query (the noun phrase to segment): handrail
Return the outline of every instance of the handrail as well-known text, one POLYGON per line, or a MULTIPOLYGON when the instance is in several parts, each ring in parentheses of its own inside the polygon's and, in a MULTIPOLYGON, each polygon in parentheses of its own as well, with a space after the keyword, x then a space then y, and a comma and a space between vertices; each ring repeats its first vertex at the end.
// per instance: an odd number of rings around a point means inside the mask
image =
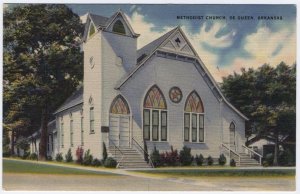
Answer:
POLYGON ((259 156, 259 162, 261 165, 262 161, 262 157, 264 157, 260 154, 251 149, 244 145, 241 146, 247 149, 247 150, 258 156, 259 156))
MULTIPOLYGON (((223 148, 224 147, 237 156, 238 156, 239 160, 239 164, 240 164, 241 156, 229 147, 226 145, 222 143, 223 148)), ((229 154, 230 156, 230 153, 229 154)))
POLYGON ((117 168, 118 168, 120 164, 124 157, 124 155, 122 151, 120 150, 118 146, 116 146, 114 142, 112 142, 114 141, 109 138, 109 143, 112 143, 115 149, 114 148, 115 154, 115 158, 116 156, 116 147, 117 149, 121 154, 122 156, 120 161, 118 161, 118 163, 116 167, 117 168))
POLYGON ((153 163, 150 156, 147 151, 145 151, 139 143, 132 137, 132 139, 138 146, 147 156, 149 159, 150 164, 153 168, 154 167, 153 164, 153 163))

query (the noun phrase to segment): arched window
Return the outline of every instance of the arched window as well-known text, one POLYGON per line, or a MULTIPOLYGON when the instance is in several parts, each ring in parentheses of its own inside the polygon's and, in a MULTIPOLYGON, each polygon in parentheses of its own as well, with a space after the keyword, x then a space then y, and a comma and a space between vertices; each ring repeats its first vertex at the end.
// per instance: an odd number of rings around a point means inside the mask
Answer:
POLYGON ((73 128, 73 118, 72 113, 69 114, 70 118, 70 146, 73 147, 73 137, 74 133, 73 128))
POLYGON ((89 101, 90 108, 89 112, 90 122, 90 134, 94 134, 95 133, 94 126, 94 102, 92 96, 90 96, 89 101))
POLYGON ((81 134, 81 146, 84 146, 84 127, 83 123, 84 125, 83 121, 84 123, 83 109, 81 109, 80 114, 81 118, 80 125, 81 130, 80 128, 81 134))
POLYGON ((63 117, 61 117, 60 127, 61 137, 61 141, 60 144, 61 142, 61 147, 64 148, 64 126, 63 117))
POLYGON ((90 22, 89 36, 90 38, 95 32, 95 28, 93 24, 91 23, 90 22))
POLYGON ((125 99, 120 95, 118 95, 113 101, 111 105, 110 112, 110 113, 115 114, 130 114, 130 111, 127 103, 125 99))
POLYGON ((230 124, 229 128, 230 130, 230 142, 231 146, 235 146, 236 143, 235 138, 235 129, 236 127, 234 122, 232 121, 230 124))
POLYGON ((145 97, 144 101, 143 122, 143 134, 144 140, 161 141, 167 141, 167 108, 166 101, 160 89, 155 85, 150 88, 145 97))
POLYGON ((231 122, 230 125, 229 129, 230 127, 230 131, 235 131, 235 126, 234 122, 231 122))
POLYGON ((192 91, 187 98, 185 105, 184 114, 184 141, 200 142, 204 142, 204 109, 203 104, 200 97, 197 93, 196 91, 192 91))
POLYGON ((121 34, 126 34, 126 33, 123 23, 119 20, 117 20, 114 24, 113 28, 113 32, 115 32, 121 34))

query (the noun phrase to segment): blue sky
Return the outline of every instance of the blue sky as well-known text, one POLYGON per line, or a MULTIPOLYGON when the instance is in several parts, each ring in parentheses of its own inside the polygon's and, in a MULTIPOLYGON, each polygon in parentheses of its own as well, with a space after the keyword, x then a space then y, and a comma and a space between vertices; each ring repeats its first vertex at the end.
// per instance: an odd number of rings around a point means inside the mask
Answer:
POLYGON ((132 26, 136 32, 141 34, 138 40, 138 47, 141 47, 170 30, 175 26, 180 25, 194 46, 202 60, 211 72, 217 81, 220 81, 222 76, 226 76, 234 71, 239 71, 241 67, 247 68, 252 67, 256 68, 265 63, 268 63, 274 66, 283 61, 291 65, 296 61, 296 5, 229 5, 193 5, 171 4, 158 5, 130 4, 69 4, 68 6, 80 16, 88 12, 109 17, 120 8, 128 16, 132 26), (177 20, 177 15, 184 16, 221 16, 225 16, 227 20, 177 20), (282 20, 258 20, 257 16, 282 16, 282 20), (254 20, 238 20, 237 16, 252 16, 254 20), (229 16, 235 16, 236 20, 230 20, 229 16))
POLYGON ((200 57, 217 81, 221 81, 221 77, 229 74, 234 71, 239 72, 241 67, 249 68, 250 67, 256 68, 265 63, 268 63, 274 66, 283 61, 291 65, 296 61, 296 5, 194 5, 170 4, 161 5, 125 4, 95 4, 91 5, 77 4, 68 5, 79 15, 83 15, 88 12, 100 15, 111 16, 116 10, 121 9, 128 16, 135 31, 141 34, 138 40, 138 47, 141 47, 176 26, 180 25, 190 40, 197 51, 200 57), (182 16, 205 16, 200 20, 178 20, 177 15, 182 16), (258 20, 258 16, 282 16, 282 20, 258 20), (206 16, 225 16, 227 20, 209 20, 205 19, 206 16), (252 16, 254 20, 238 20, 237 16, 252 16), (229 16, 235 16, 236 20, 230 20, 229 16))

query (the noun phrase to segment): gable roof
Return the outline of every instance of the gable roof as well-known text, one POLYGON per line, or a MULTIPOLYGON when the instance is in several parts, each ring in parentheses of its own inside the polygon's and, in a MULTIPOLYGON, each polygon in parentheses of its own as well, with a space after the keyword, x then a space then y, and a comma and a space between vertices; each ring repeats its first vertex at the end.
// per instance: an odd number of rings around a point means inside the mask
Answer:
POLYGON ((107 25, 107 21, 108 23, 109 19, 108 17, 92 14, 90 13, 89 15, 91 19, 97 28, 98 27, 106 27, 107 25))
POLYGON ((169 38, 170 37, 177 32, 180 32, 185 39, 187 43, 195 54, 196 55, 195 59, 197 60, 199 65, 203 68, 205 72, 204 76, 207 76, 213 85, 213 86, 217 91, 223 101, 233 110, 245 120, 250 120, 232 105, 225 97, 222 93, 217 83, 209 72, 193 47, 179 26, 177 26, 177 27, 155 40, 150 43, 137 51, 137 59, 142 58, 142 59, 138 61, 137 66, 130 72, 129 72, 127 76, 119 81, 116 86, 115 89, 120 89, 121 86, 136 73, 139 68, 149 59, 150 59, 153 54, 158 50, 161 45, 166 42, 169 38))
POLYGON ((177 28, 174 28, 174 29, 166 33, 160 37, 151 42, 143 47, 137 51, 137 59, 138 59, 143 55, 148 56, 166 40, 177 28))
POLYGON ((135 37, 135 38, 139 36, 139 34, 135 33, 125 15, 121 10, 116 11, 111 17, 107 17, 90 13, 88 13, 85 29, 84 36, 84 42, 88 33, 89 32, 87 32, 89 28, 88 27, 91 21, 94 24, 97 29, 107 30, 109 27, 117 17, 118 16, 120 15, 124 20, 127 26, 133 37, 135 37))
POLYGON ((82 103, 83 103, 83 86, 82 86, 78 89, 65 101, 53 114, 56 114, 63 111, 73 107, 82 103))

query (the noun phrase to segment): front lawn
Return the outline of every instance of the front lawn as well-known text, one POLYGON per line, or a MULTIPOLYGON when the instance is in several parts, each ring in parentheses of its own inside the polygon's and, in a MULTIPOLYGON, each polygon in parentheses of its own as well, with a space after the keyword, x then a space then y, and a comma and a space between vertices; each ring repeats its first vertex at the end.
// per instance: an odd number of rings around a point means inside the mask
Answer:
POLYGON ((54 174, 75 175, 113 175, 115 174, 105 172, 101 172, 86 170, 77 169, 69 167, 65 167, 55 166, 45 164, 37 163, 32 163, 24 161, 18 160, 9 160, 3 159, 3 173, 24 173, 45 174, 54 174))
POLYGON ((224 169, 166 169, 144 170, 139 170, 135 172, 137 172, 149 174, 161 175, 174 176, 204 176, 223 177, 221 176, 229 177, 233 177, 233 176, 237 177, 241 176, 241 177, 245 176, 249 177, 264 176, 295 176, 295 170, 293 169, 234 169, 226 168, 224 169))

